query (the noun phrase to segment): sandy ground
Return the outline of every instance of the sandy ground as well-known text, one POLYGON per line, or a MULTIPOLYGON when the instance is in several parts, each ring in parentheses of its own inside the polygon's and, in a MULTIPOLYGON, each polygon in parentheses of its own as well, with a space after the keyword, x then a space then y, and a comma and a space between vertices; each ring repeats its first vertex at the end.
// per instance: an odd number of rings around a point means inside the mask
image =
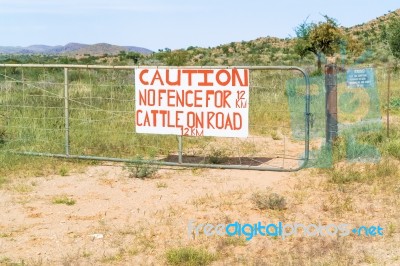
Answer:
POLYGON ((192 241, 187 234, 187 224, 190 219, 207 220, 217 223, 222 218, 233 214, 229 207, 236 202, 228 202, 230 197, 240 197, 244 194, 274 186, 279 187, 280 183, 292 174, 286 173, 246 171, 232 170, 213 170, 191 169, 181 170, 161 169, 155 178, 143 180, 129 177, 129 171, 118 165, 89 166, 83 173, 72 173, 67 176, 59 176, 39 177, 13 183, 9 185, 10 189, 0 191, 0 206, 1 210, 0 223, 0 257, 3 263, 24 261, 30 264, 94 264, 102 262, 123 263, 113 256, 128 246, 137 264, 163 264, 162 250, 180 243, 185 245, 192 241), (54 198, 65 196, 76 201, 75 205, 54 204, 54 198), (228 208, 209 211, 201 210, 217 201, 228 208), (168 234, 174 234, 172 238, 168 240, 168 234))
MULTIPOLYGON (((398 208, 400 201, 400 186, 397 180, 392 178, 392 183, 385 184, 385 178, 376 183, 356 184, 344 186, 330 184, 315 170, 308 169, 293 173, 238 170, 160 168, 154 177, 145 179, 131 178, 131 171, 121 164, 103 163, 65 172, 63 176, 59 175, 14 179, 0 188, 0 265, 167 265, 167 251, 188 246, 206 250, 217 257, 211 265, 367 265, 371 264, 400 265, 400 219, 398 208), (250 241, 245 241, 241 238, 198 235, 188 232, 188 225, 191 220, 197 225, 201 223, 226 224, 237 221, 241 223, 275 222, 314 224, 347 223, 357 226, 385 226, 385 237, 352 236, 308 237, 295 236, 287 239, 269 237, 256 237, 250 241), (258 191, 277 193, 285 197, 287 204, 284 210, 260 210, 252 200, 252 195, 258 191), (72 200, 74 204, 55 204, 56 199, 72 200)), ((271 165, 281 162, 279 158, 266 162, 271 165)), ((293 160, 293 166, 299 162, 293 160)))

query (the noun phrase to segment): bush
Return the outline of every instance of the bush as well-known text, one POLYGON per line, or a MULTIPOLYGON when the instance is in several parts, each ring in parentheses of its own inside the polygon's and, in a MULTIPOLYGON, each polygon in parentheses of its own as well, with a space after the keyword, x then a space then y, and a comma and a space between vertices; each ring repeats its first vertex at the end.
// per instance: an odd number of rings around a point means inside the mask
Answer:
POLYGON ((149 178, 155 175, 158 170, 158 166, 143 162, 140 162, 136 163, 132 163, 127 165, 127 168, 130 173, 129 176, 131 178, 138 178, 142 179, 149 178))
POLYGON ((74 205, 77 202, 72 198, 70 198, 65 195, 61 195, 63 196, 58 196, 53 198, 52 203, 55 204, 64 204, 70 206, 74 205))
POLYGON ((199 265, 205 265, 209 264, 217 258, 214 254, 210 253, 206 250, 202 249, 197 249, 190 247, 184 247, 182 248, 178 248, 167 251, 166 256, 168 264, 173 265, 187 265, 189 266, 194 265, 192 266, 199 265))
POLYGON ((6 133, 4 129, 0 129, 0 145, 5 144, 6 140, 6 133))
POLYGON ((225 163, 228 159, 228 152, 227 150, 222 148, 218 149, 217 149, 213 147, 211 149, 207 154, 205 162, 211 164, 221 164, 225 163))
POLYGON ((398 141, 393 141, 388 143, 387 148, 388 154, 400 160, 400 141, 396 140, 398 141))
POLYGON ((276 193, 257 192, 252 195, 252 200, 257 207, 261 210, 269 209, 276 210, 282 210, 286 208, 286 201, 284 197, 276 193))

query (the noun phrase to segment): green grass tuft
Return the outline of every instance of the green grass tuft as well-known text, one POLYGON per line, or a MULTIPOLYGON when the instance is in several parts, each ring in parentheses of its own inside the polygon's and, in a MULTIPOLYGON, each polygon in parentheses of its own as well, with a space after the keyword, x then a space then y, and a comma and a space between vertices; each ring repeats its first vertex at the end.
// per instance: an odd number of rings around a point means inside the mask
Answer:
POLYGON ((68 196, 62 195, 64 196, 57 196, 53 198, 52 203, 55 204, 64 204, 70 206, 74 205, 76 202, 77 201, 72 198, 66 197, 68 196))
POLYGON ((188 266, 203 265, 207 265, 214 261, 217 257, 213 254, 204 249, 198 249, 190 247, 185 247, 181 248, 177 248, 166 251, 166 257, 168 264, 173 265, 183 265, 188 266))

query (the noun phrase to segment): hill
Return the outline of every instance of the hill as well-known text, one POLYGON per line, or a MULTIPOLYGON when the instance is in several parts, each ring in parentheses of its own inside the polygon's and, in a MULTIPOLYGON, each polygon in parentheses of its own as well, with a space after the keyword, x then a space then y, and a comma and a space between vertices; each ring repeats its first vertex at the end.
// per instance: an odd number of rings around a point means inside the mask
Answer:
POLYGON ((7 46, 0 46, 0 54, 6 54, 35 55, 39 54, 46 55, 82 55, 86 54, 95 55, 102 55, 106 54, 115 55, 122 51, 128 51, 137 52, 144 55, 150 54, 153 52, 150 50, 145 48, 133 46, 120 46, 103 43, 90 45, 86 44, 74 43, 69 43, 63 46, 61 45, 54 46, 42 45, 33 45, 25 47, 15 46, 17 47, 7 46))
MULTIPOLYGON (((70 43, 64 46, 33 45, 26 47, 0 47, 0 53, 5 60, 9 60, 7 54, 32 55, 55 55, 57 60, 57 56, 70 57, 66 62, 73 62, 71 58, 76 58, 80 60, 87 60, 83 63, 129 64, 132 59, 134 64, 149 65, 199 65, 203 66, 212 65, 292 65, 313 66, 315 62, 314 54, 310 54, 302 58, 297 54, 294 48, 296 39, 292 37, 282 38, 267 36, 248 41, 236 41, 208 48, 191 46, 173 51, 167 48, 154 53, 148 49, 134 46, 119 46, 106 43, 90 44, 70 43), (120 51, 141 53, 141 57, 129 58, 134 55, 126 56, 120 51)), ((385 37, 387 23, 393 15, 400 15, 400 8, 365 23, 349 27, 341 27, 342 31, 361 45, 361 55, 346 52, 346 47, 342 48, 339 56, 342 64, 351 63, 384 64, 391 60, 392 56, 387 48, 385 37)), ((42 59, 35 59, 36 62, 42 59)), ((25 58, 25 62, 30 60, 25 58)))
MULTIPOLYGON (((208 48, 195 47, 191 46, 186 49, 171 51, 167 50, 154 54, 151 59, 142 63, 146 64, 150 63, 172 65, 308 65, 306 66, 314 65, 315 59, 313 53, 301 58, 295 51, 294 46, 296 38, 285 38, 285 39, 267 36, 248 41, 239 41, 208 48)), ((361 44, 361 55, 347 51, 345 45, 341 49, 340 56, 341 63, 370 63, 378 64, 388 62, 392 56, 386 47, 385 33, 387 24, 391 17, 395 15, 400 15, 400 9, 394 11, 362 24, 351 27, 342 27, 342 31, 357 43, 361 44)))
POLYGON ((95 56, 100 56, 105 54, 112 55, 116 55, 120 53, 121 51, 132 52, 137 52, 145 55, 150 54, 153 52, 150 50, 145 48, 133 46, 121 46, 113 45, 106 43, 99 43, 97 44, 91 45, 87 45, 78 49, 68 51, 66 54, 71 55, 80 55, 89 54, 95 56))

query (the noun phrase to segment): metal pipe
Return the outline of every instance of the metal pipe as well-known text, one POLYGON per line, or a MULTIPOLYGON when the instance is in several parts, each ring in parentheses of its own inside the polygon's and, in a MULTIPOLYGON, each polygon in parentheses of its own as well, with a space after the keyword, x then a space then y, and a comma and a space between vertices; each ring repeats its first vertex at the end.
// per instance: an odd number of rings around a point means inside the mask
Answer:
POLYGON ((69 139, 69 99, 68 72, 68 68, 64 68, 64 105, 65 133, 65 153, 68 158, 70 154, 69 148, 70 144, 69 139))
POLYGON ((182 164, 183 162, 183 138, 180 134, 180 136, 178 136, 178 160, 179 164, 182 164))
POLYGON ((387 92, 387 138, 391 137, 390 136, 390 89, 391 83, 391 69, 389 66, 388 71, 388 75, 387 92))
POLYGON ((131 70, 148 68, 169 69, 238 69, 261 70, 301 70, 301 68, 294 66, 119 66, 97 65, 81 65, 77 64, 73 65, 65 64, 0 64, 0 67, 10 67, 33 68, 63 68, 76 69, 74 68, 81 69, 120 69, 131 70))
POLYGON ((310 87, 310 80, 308 75, 303 69, 299 68, 294 68, 302 73, 305 80, 306 86, 306 93, 305 114, 305 156, 303 164, 296 170, 299 170, 303 168, 308 164, 309 158, 310 135, 310 129, 311 113, 310 108, 311 104, 310 87))
POLYGON ((141 163, 165 166, 176 166, 192 168, 205 168, 220 169, 243 170, 270 171, 281 172, 294 172, 299 170, 302 168, 288 169, 284 169, 276 167, 260 167, 254 166, 232 165, 205 164, 189 163, 167 162, 163 161, 151 160, 129 159, 107 157, 76 155, 54 154, 48 153, 26 152, 15 152, 18 154, 23 155, 38 156, 58 158, 75 159, 91 160, 102 161, 119 162, 128 163, 141 163))

